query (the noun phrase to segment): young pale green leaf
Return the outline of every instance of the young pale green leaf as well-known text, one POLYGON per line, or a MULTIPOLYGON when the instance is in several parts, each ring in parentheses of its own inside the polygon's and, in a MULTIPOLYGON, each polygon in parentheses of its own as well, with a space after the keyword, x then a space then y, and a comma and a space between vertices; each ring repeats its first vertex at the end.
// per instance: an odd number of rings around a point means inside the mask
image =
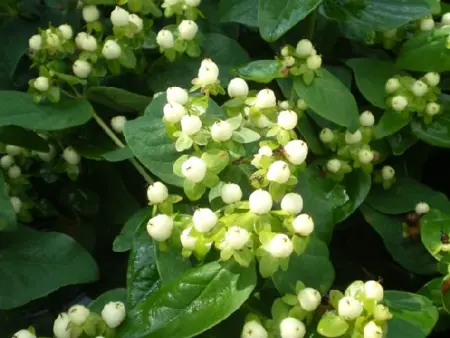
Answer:
POLYGON ((399 113, 392 110, 387 110, 389 111, 384 112, 382 116, 376 125, 374 131, 374 135, 376 139, 380 139, 394 134, 409 124, 410 120, 410 117, 405 117, 399 113))
POLYGON ((388 306, 389 310, 393 314, 393 318, 387 322, 387 338, 407 337, 410 338, 421 338, 426 337, 430 334, 438 319, 438 310, 429 299, 420 295, 399 291, 385 291, 382 303, 388 306))
POLYGON ((343 335, 349 328, 349 324, 334 311, 329 311, 324 314, 321 319, 318 325, 317 329, 318 333, 325 337, 331 337, 329 338, 339 337, 343 335))
POLYGON ((245 143, 250 143, 258 141, 260 139, 260 135, 256 132, 248 128, 240 128, 240 129, 233 132, 233 138, 236 142, 247 144, 245 143))
POLYGON ((169 248, 164 251, 161 250, 158 245, 155 245, 154 252, 155 250, 156 263, 159 274, 162 281, 164 285, 168 284, 177 279, 186 271, 190 269, 192 265, 189 259, 186 259, 181 256, 181 248, 177 248, 175 247, 169 248))
POLYGON ((260 0, 258 8, 258 23, 261 36, 263 39, 269 42, 273 42, 277 40, 281 37, 316 8, 323 0, 307 0, 303 1, 289 0, 279 0, 275 1, 271 0, 260 0))
POLYGON ((3 233, 0 239, 0 276, 0 309, 9 309, 23 305, 35 299, 45 296, 61 287, 74 284, 91 282, 97 279, 97 267, 95 261, 87 251, 71 238, 61 233, 49 232, 39 232, 27 227, 20 227, 17 231, 10 233, 3 233))
POLYGON ((20 127, 14 126, 4 126, 0 128, 0 142, 6 144, 10 144, 20 146, 32 150, 43 152, 48 152, 49 148, 46 140, 41 137, 33 131, 25 129, 20 127))
POLYGON ((93 116, 93 109, 87 100, 81 99, 61 101, 59 104, 36 104, 33 100, 31 94, 15 91, 0 91, 0 101, 2 104, 0 107, 0 126, 11 125, 37 130, 46 130, 51 131, 64 129, 84 124, 93 116))
POLYGON ((303 99, 310 108, 319 115, 327 120, 351 129, 356 129, 358 126, 358 116, 359 118, 358 108, 354 97, 346 86, 326 69, 322 69, 323 76, 315 79, 311 85, 306 85, 301 78, 295 78, 294 83, 295 90, 298 96, 303 99))
POLYGON ((0 231, 10 231, 15 230, 17 225, 16 222, 16 214, 10 201, 10 197, 8 195, 6 191, 5 183, 3 173, 4 172, 0 171, 0 231))
POLYGON ((228 317, 235 311, 248 299, 256 284, 256 275, 255 266, 243 268, 233 261, 223 263, 213 262, 187 271, 176 280, 163 286, 139 304, 135 309, 130 312, 126 321, 120 328, 118 332, 118 338, 163 337, 170 337, 185 338, 195 336, 207 330, 228 317))
POLYGON ((404 238, 403 233, 403 218, 385 215, 379 212, 365 204, 363 204, 360 208, 366 221, 373 227, 382 238, 386 248, 396 262, 406 269, 418 274, 432 274, 437 273, 438 269, 437 261, 431 256, 418 239, 404 238))
POLYGON ((269 83, 277 78, 281 78, 285 77, 280 73, 283 67, 281 63, 275 60, 256 60, 258 61, 253 61, 234 70, 237 75, 238 76, 244 79, 260 83, 269 83))
POLYGON ((249 27, 258 27, 258 21, 257 12, 258 0, 222 0, 219 5, 219 9, 220 19, 221 22, 234 22, 239 23, 245 25, 249 27))
POLYGON ((205 184, 199 183, 194 183, 187 180, 183 180, 183 186, 184 192, 188 198, 192 201, 196 201, 200 199, 205 192, 206 188, 205 184))
POLYGON ((124 304, 128 303, 126 301, 126 290, 123 288, 117 288, 105 292, 99 296, 94 300, 87 306, 91 311, 98 313, 100 313, 105 305, 110 302, 115 302, 119 301, 124 303, 124 304))
POLYGON ((150 217, 152 210, 149 206, 141 209, 134 214, 127 220, 122 229, 120 233, 115 239, 113 243, 113 252, 124 252, 128 251, 132 248, 133 244, 133 240, 136 235, 137 231, 147 222, 150 217))
POLYGON ((88 100, 104 105, 113 109, 117 112, 144 111, 152 99, 149 97, 134 93, 128 91, 120 88, 99 86, 97 87, 89 87, 86 93, 88 100))
POLYGON ((442 234, 450 234, 450 215, 442 212, 436 209, 432 209, 420 219, 420 233, 422 242, 426 249, 439 261, 446 263, 450 263, 450 252, 445 251, 441 251, 442 246, 441 237, 442 234))

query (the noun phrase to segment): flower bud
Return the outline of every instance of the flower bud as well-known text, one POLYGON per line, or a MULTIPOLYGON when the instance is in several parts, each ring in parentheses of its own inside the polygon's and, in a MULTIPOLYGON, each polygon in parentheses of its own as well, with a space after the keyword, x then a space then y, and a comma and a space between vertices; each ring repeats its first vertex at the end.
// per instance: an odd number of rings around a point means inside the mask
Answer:
POLYGON ((308 109, 308 105, 306 104, 305 100, 301 99, 298 99, 296 104, 298 109, 302 110, 303 111, 307 110, 308 109))
POLYGON ((430 207, 428 203, 424 202, 420 202, 416 204, 415 209, 415 213, 421 215, 428 213, 430 211, 430 207))
POLYGON ((193 250, 194 250, 197 240, 197 238, 195 237, 190 236, 190 232, 192 228, 193 227, 189 227, 182 231, 180 238, 181 244, 184 249, 193 250))
POLYGON ((362 303, 352 297, 346 296, 341 299, 338 304, 338 314, 346 320, 353 320, 360 316, 361 315, 363 311, 363 307, 362 303))
POLYGON ((198 31, 198 26, 195 21, 191 20, 183 20, 178 26, 178 31, 181 38, 181 39, 186 40, 190 40, 194 39, 198 31))
POLYGON ((345 142, 348 144, 355 144, 359 143, 362 139, 362 134, 360 130, 358 130, 354 133, 351 133, 351 132, 347 130, 345 133, 345 142))
POLYGON ((121 55, 122 51, 120 45, 114 40, 109 40, 105 42, 105 43, 102 50, 102 55, 108 60, 118 59, 121 55))
POLYGON ((268 213, 271 209, 273 204, 272 198, 269 192, 266 191, 261 189, 258 189, 251 193, 249 197, 249 206, 250 212, 254 213, 255 214, 264 214, 268 213))
POLYGON ((49 147, 49 151, 47 152, 37 152, 37 156, 43 161, 45 162, 49 162, 53 160, 56 154, 56 150, 54 146, 50 144, 49 147))
POLYGON ((371 280, 373 281, 367 281, 364 285, 365 297, 368 299, 373 299, 377 301, 378 302, 382 300, 384 295, 384 291, 383 287, 379 282, 375 281, 371 280))
POLYGON ((163 214, 159 214, 148 221, 147 226, 147 231, 150 236, 155 240, 159 242, 166 241, 171 236, 173 228, 173 217, 163 214))
POLYGON ((334 134, 332 130, 328 128, 323 128, 325 129, 322 129, 319 135, 320 140, 324 143, 326 144, 332 142, 334 138, 334 134))
POLYGON ((184 0, 185 5, 192 7, 196 7, 200 4, 201 0, 184 0))
POLYGON ((388 320, 392 318, 392 315, 389 310, 387 306, 381 304, 377 304, 374 309, 373 314, 375 320, 380 321, 384 321, 388 320))
POLYGON ((227 231, 225 234, 224 239, 227 246, 233 250, 241 250, 247 244, 250 239, 250 235, 248 231, 245 229, 238 226, 231 226, 227 231))
POLYGON ((199 69, 197 78, 199 86, 200 85, 211 85, 216 83, 218 79, 219 74, 219 70, 218 66, 210 59, 208 58, 203 60, 199 69))
POLYGON ((22 202, 19 197, 13 196, 11 197, 10 198, 10 202, 12 206, 15 213, 18 214, 20 211, 22 207, 22 202))
POLYGON ((293 251, 293 244, 289 237, 285 234, 276 234, 275 235, 269 243, 267 250, 270 254, 272 256, 278 258, 285 258, 290 256, 293 251))
POLYGON ((64 312, 60 313, 54 322, 53 327, 53 332, 55 337, 58 338, 71 338, 71 329, 67 326, 70 324, 70 320, 68 314, 64 312))
POLYGON ((283 338, 302 338, 304 337, 306 333, 306 329, 304 323, 299 320, 295 318, 291 317, 286 317, 288 318, 283 319, 280 324, 280 337, 283 338))
POLYGON ((294 66, 296 61, 294 57, 290 56, 287 56, 283 61, 284 66, 288 67, 292 67, 294 66))
POLYGON ((71 26, 67 24, 63 24, 58 27, 58 29, 61 33, 64 39, 67 40, 71 39, 73 36, 73 30, 71 26))
POLYGON ((204 179, 206 172, 207 167, 204 161, 197 157, 193 156, 188 159, 182 164, 182 173, 185 178, 190 181, 194 183, 198 183, 202 181, 204 179))
POLYGON ((73 305, 75 306, 70 307, 68 311, 68 315, 71 322, 74 324, 78 326, 82 326, 86 321, 90 314, 90 310, 84 306, 80 305, 73 305))
POLYGON ((296 111, 284 110, 278 114, 277 123, 280 127, 286 130, 291 130, 295 128, 297 124, 298 117, 296 111))
POLYGON ((241 334, 241 338, 268 338, 268 334, 264 327, 258 322, 254 320, 248 322, 246 322, 244 326, 241 334))
POLYGON ((322 57, 318 55, 312 55, 307 58, 306 65, 310 70, 315 70, 321 67, 322 63, 322 57))
POLYGON ((36 338, 36 335, 29 331, 24 329, 21 330, 15 333, 12 337, 13 338, 36 338))
POLYGON ((364 338, 379 338, 383 337, 383 331, 381 327, 377 325, 374 321, 371 321, 365 325, 363 330, 364 336, 364 338))
POLYGON ((181 126, 182 132, 189 136, 193 135, 200 131, 202 127, 202 122, 198 116, 192 115, 184 115, 181 119, 181 126))
POLYGON ((233 132, 231 125, 226 121, 217 121, 212 125, 211 130, 211 136, 214 141, 219 142, 227 141, 232 138, 233 132))
POLYGON ((115 328, 119 326, 124 320, 126 315, 126 311, 125 306, 122 302, 110 302, 106 304, 101 312, 101 316, 109 328, 115 328))
MULTIPOLYGON (((433 72, 429 72, 424 75, 424 77, 429 86, 434 87, 436 87, 440 82, 440 77, 439 73, 433 72)), ((450 19, 450 13, 446 13, 449 14, 449 21, 450 19)))
POLYGON ((83 19, 88 23, 90 23, 98 20, 99 19, 100 13, 96 5, 88 5, 83 7, 82 12, 83 19))
POLYGON ((306 39, 302 39, 297 43, 296 50, 296 54, 300 57, 306 58, 307 57, 311 55, 314 49, 313 45, 310 40, 306 39))
POLYGON ((439 104, 434 102, 427 103, 425 111, 427 115, 432 116, 433 116, 439 113, 440 111, 440 106, 439 104))
POLYGON ((301 307, 303 309, 306 311, 311 312, 316 310, 320 304, 322 298, 320 294, 316 289, 310 288, 305 288, 298 293, 297 297, 301 307))
POLYGON ((228 94, 231 98, 236 97, 245 97, 249 94, 249 89, 248 85, 246 81, 240 78, 233 78, 229 83, 227 88, 228 94))
POLYGON ((441 17, 441 24, 445 26, 446 25, 450 25, 450 12, 446 13, 441 17))
POLYGON ((42 43, 42 39, 40 35, 33 35, 29 40, 29 48, 34 51, 37 51, 41 49, 42 43))
POLYGON ((314 222, 312 218, 312 217, 307 214, 303 213, 303 214, 298 215, 294 220, 292 224, 293 227, 295 232, 296 233, 304 237, 308 236, 313 232, 314 228, 314 222))
POLYGON ((39 76, 41 77, 36 78, 34 82, 34 88, 39 91, 42 92, 44 92, 48 90, 50 85, 49 82, 49 78, 43 76, 39 76))
POLYGON ((127 122, 127 118, 124 116, 120 115, 112 118, 110 122, 112 128, 116 133, 121 134, 123 133, 125 123, 127 122))
POLYGON ((187 111, 185 107, 175 102, 171 102, 173 103, 168 103, 164 106, 163 111, 165 120, 168 122, 172 123, 176 123, 180 122, 182 118, 186 115, 187 111))
POLYGON ((364 127, 372 127, 375 123, 375 118, 372 112, 368 111, 365 111, 360 115, 359 119, 360 125, 364 127))
POLYGON ((12 165, 8 170, 8 176, 12 179, 16 179, 20 177, 22 173, 20 167, 16 165, 12 165))
POLYGON ((242 198, 243 193, 239 185, 233 183, 229 183, 224 185, 221 189, 221 197, 224 203, 227 204, 232 204, 240 201, 242 198))
POLYGON ((382 178, 384 181, 388 181, 394 178, 395 174, 395 170, 391 166, 385 165, 382 169, 382 178))
POLYGON ((184 106, 185 105, 187 104, 189 97, 188 93, 185 89, 178 87, 169 87, 166 91, 166 96, 167 100, 170 104, 174 102, 184 106))
POLYGON ((302 211, 303 207, 303 201, 302 196, 296 193, 288 193, 282 198, 281 203, 281 209, 285 212, 295 215, 299 214, 302 211))
POLYGON ((358 159, 361 164, 367 164, 373 161, 374 157, 374 152, 368 149, 360 149, 358 153, 358 159))
POLYGON ((172 48, 174 44, 174 39, 173 35, 169 30, 163 29, 164 30, 160 30, 157 35, 156 40, 157 43, 161 48, 166 49, 172 48))
POLYGON ((399 80, 396 78, 389 78, 385 85, 385 90, 388 94, 392 94, 393 93, 399 89, 401 85, 399 80))
POLYGON ((264 89, 259 91, 256 97, 255 106, 255 107, 259 109, 272 108, 276 107, 277 104, 275 95, 273 91, 269 89, 264 89))
POLYGON ((282 101, 278 103, 278 105, 281 109, 285 110, 289 110, 290 106, 289 101, 285 100, 286 101, 282 101))
POLYGON ((292 140, 287 143, 284 147, 284 154, 290 163, 297 165, 301 165, 306 160, 308 153, 308 147, 306 143, 304 141, 300 140, 292 140))
POLYGON ((193 225, 196 231, 200 232, 201 233, 205 233, 211 231, 213 227, 217 224, 218 217, 217 216, 211 209, 207 208, 198 208, 194 213, 192 219, 193 225))
POLYGON ((142 31, 143 29, 143 22, 142 18, 135 14, 130 14, 129 17, 129 22, 134 25, 135 29, 135 33, 138 33, 142 31))
POLYGON ((269 127, 273 125, 273 123, 264 115, 260 115, 258 119, 257 119, 255 123, 256 127, 263 129, 269 127))
POLYGON ((268 181, 277 183, 282 184, 286 183, 289 179, 291 173, 289 167, 287 163, 283 161, 275 161, 275 162, 271 164, 267 172, 267 177, 268 181))
POLYGON ((0 165, 3 169, 7 169, 11 167, 14 163, 14 159, 13 156, 9 155, 5 155, 1 157, 0 161, 0 165))
POLYGON ((130 21, 130 15, 128 11, 118 6, 116 6, 114 10, 111 13, 110 18, 113 25, 117 27, 123 27, 128 25, 130 21))
POLYGON ((327 162, 327 170, 331 172, 332 173, 336 173, 340 171, 342 165, 339 159, 332 159, 327 162))
POLYGON ((75 61, 72 67, 73 73, 78 77, 84 79, 88 77, 90 75, 92 68, 89 62, 84 60, 80 60, 80 59, 75 61))
POLYGON ((425 95, 428 91, 428 86, 423 81, 419 80, 418 80, 414 82, 411 89, 412 93, 417 97, 421 97, 425 95))
POLYGON ((432 30, 435 26, 435 22, 434 22, 433 18, 429 17, 427 18, 423 18, 425 19, 420 20, 419 25, 421 31, 428 31, 432 30))
POLYGON ((56 48, 60 46, 60 39, 58 35, 54 33, 49 30, 47 30, 46 41, 47 45, 51 48, 56 48))
POLYGON ((74 148, 69 146, 70 147, 65 148, 63 152, 63 157, 66 162, 71 165, 78 165, 80 162, 81 158, 74 148))
POLYGON ((153 182, 147 189, 147 197, 150 203, 153 204, 159 204, 164 202, 168 197, 168 190, 166 186, 163 183, 159 182, 153 182))

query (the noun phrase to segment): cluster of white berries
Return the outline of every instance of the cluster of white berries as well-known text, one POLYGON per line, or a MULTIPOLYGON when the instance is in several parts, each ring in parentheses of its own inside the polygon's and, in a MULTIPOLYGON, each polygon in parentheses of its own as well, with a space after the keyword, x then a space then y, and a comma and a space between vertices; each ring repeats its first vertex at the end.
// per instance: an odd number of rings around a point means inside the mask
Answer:
POLYGON ((196 22, 192 20, 183 20, 177 27, 176 33, 168 29, 163 29, 159 31, 156 37, 156 41, 159 46, 162 50, 169 49, 173 48, 176 42, 176 37, 178 37, 182 40, 189 41, 193 40, 196 36, 198 32, 198 26, 196 22))
POLYGON ((301 39, 297 44, 295 48, 290 46, 284 46, 281 50, 282 62, 284 66, 289 68, 293 75, 300 75, 305 72, 305 69, 311 71, 315 71, 319 69, 322 65, 322 57, 318 54, 311 41, 307 39, 301 39))

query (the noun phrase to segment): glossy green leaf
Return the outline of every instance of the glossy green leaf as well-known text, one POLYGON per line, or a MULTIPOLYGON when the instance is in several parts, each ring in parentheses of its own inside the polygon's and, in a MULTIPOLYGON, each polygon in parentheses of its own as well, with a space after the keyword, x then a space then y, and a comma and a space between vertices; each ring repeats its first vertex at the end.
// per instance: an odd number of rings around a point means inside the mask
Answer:
POLYGON ((396 112, 391 110, 387 110, 382 116, 375 126, 374 133, 375 138, 380 139, 392 135, 400 130, 410 123, 410 119, 403 116, 396 112))
POLYGON ((126 290, 123 288, 117 288, 105 292, 98 297, 90 303, 89 302, 88 308, 92 311, 97 313, 101 313, 102 310, 105 305, 110 302, 115 302, 119 301, 124 303, 125 305, 126 303, 126 290))
POLYGON ((49 232, 39 232, 27 227, 20 227, 17 231, 10 233, 3 233, 0 237, 0 276, 0 309, 9 309, 23 305, 35 299, 45 296, 61 287, 68 285, 91 282, 97 279, 97 267, 95 261, 87 251, 71 238, 61 233, 49 232))
POLYGON ((128 314, 128 320, 120 327, 117 337, 122 338, 135 338, 170 337, 185 338, 194 336, 209 329, 229 316, 241 306, 248 299, 256 284, 256 276, 255 265, 244 269, 232 260, 224 263, 214 262, 189 270, 171 283, 163 286, 157 291, 153 293, 128 314))
POLYGON ((317 329, 318 333, 325 337, 330 337, 330 338, 342 336, 349 328, 349 324, 334 311, 329 311, 324 314, 318 324, 317 329))
POLYGON ((27 93, 12 91, 0 91, 0 102, 2 102, 0 109, 0 126, 12 125, 37 130, 46 130, 51 131, 64 129, 84 124, 93 116, 93 109, 87 100, 81 99, 63 101, 57 104, 39 104, 34 103, 31 95, 27 93))
POLYGON ((120 233, 115 239, 113 243, 113 252, 125 252, 131 249, 133 245, 133 241, 136 235, 138 230, 143 227, 150 217, 152 210, 149 206, 141 209, 134 214, 127 220, 122 229, 120 233))
POLYGON ((403 154, 407 150, 411 147, 418 142, 418 138, 414 135, 410 127, 407 126, 402 129, 396 133, 392 135, 387 138, 393 154, 398 156, 403 154))
POLYGON ((258 13, 256 9, 258 5, 258 0, 221 0, 219 5, 220 21, 223 22, 235 22, 251 27, 258 27, 258 13))
POLYGON ((348 128, 356 128, 358 125, 358 120, 359 114, 355 99, 347 87, 326 69, 322 69, 323 77, 315 78, 312 84, 307 86, 300 77, 294 79, 294 87, 298 96, 305 100, 306 104, 316 113, 327 120, 348 128))
POLYGON ((306 0, 302 1, 290 0, 279 0, 275 1, 271 0, 259 0, 258 13, 258 23, 261 35, 263 39, 269 42, 273 42, 277 40, 315 9, 323 0, 306 0))
POLYGON ((10 201, 10 197, 8 195, 6 191, 5 183, 3 173, 4 172, 0 171, 0 231, 11 231, 16 229, 16 214, 10 201))
POLYGON ((165 251, 161 250, 157 244, 155 247, 155 255, 157 268, 160 276, 164 284, 168 284, 175 280, 186 271, 192 267, 190 260, 182 257, 180 248, 169 248, 165 251))
POLYGON ((240 77, 244 79, 260 83, 269 83, 275 79, 285 77, 280 73, 283 67, 281 63, 275 60, 256 60, 258 61, 253 61, 236 69, 235 68, 235 73, 240 77))
POLYGON ((442 244, 441 239, 441 234, 450 234, 450 215, 442 212, 437 209, 432 209, 420 219, 420 233, 422 242, 426 249, 439 261, 446 263, 450 263, 450 252, 441 251, 442 244))
POLYGON ((423 246, 419 239, 407 238, 403 238, 403 219, 398 217, 385 215, 379 212, 365 204, 363 204, 360 208, 366 220, 382 238, 386 248, 396 262, 406 269, 418 274, 432 274, 438 272, 438 266, 436 261, 423 246))
POLYGON ((325 243, 313 235, 308 244, 305 252, 298 256, 294 253, 290 256, 288 269, 284 271, 280 269, 276 271, 272 278, 277 289, 281 294, 294 293, 297 281, 301 281, 306 285, 320 291, 322 295, 328 291, 334 280, 334 269, 329 258, 329 252, 325 243))
POLYGON ((49 148, 46 140, 41 137, 33 131, 25 129, 20 127, 14 126, 4 126, 0 128, 0 142, 6 144, 10 144, 20 146, 32 150, 43 152, 48 152, 49 148))
POLYGON ((299 118, 297 127, 301 135, 305 140, 308 145, 308 149, 313 153, 317 155, 324 154, 326 152, 325 148, 323 144, 320 140, 318 136, 320 133, 320 129, 312 120, 307 114, 303 114, 299 118))
POLYGON ((383 303, 388 306, 390 311, 393 315, 393 318, 387 322, 387 338, 407 337, 410 338, 423 338, 428 336, 431 332, 438 319, 438 311, 430 300, 420 295, 398 291, 385 291, 384 296, 383 303))
POLYGON ((151 100, 151 98, 149 97, 134 93, 128 91, 120 88, 110 87, 100 87, 90 87, 86 93, 88 100, 104 105, 111 108, 117 112, 142 111, 147 107, 151 100))
POLYGON ((106 152, 101 155, 104 159, 110 162, 118 162, 133 158, 133 154, 131 150, 127 145, 126 147, 122 148, 118 148, 114 150, 106 152))

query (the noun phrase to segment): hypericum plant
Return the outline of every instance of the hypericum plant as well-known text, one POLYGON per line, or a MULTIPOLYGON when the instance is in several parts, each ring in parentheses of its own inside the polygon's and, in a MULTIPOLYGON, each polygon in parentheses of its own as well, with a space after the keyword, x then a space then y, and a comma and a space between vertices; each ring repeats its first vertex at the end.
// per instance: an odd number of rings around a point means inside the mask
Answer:
POLYGON ((168 337, 315 338, 324 337, 369 338, 426 337, 438 332, 448 335, 450 310, 450 206, 445 168, 441 163, 450 147, 448 76, 450 69, 450 7, 441 1, 421 0, 387 1, 187 0, 141 0, 29 1, 7 0, 0 4, 0 41, 5 52, 0 61, 0 328, 12 338, 37 338, 37 333, 58 338, 149 338, 168 337))

